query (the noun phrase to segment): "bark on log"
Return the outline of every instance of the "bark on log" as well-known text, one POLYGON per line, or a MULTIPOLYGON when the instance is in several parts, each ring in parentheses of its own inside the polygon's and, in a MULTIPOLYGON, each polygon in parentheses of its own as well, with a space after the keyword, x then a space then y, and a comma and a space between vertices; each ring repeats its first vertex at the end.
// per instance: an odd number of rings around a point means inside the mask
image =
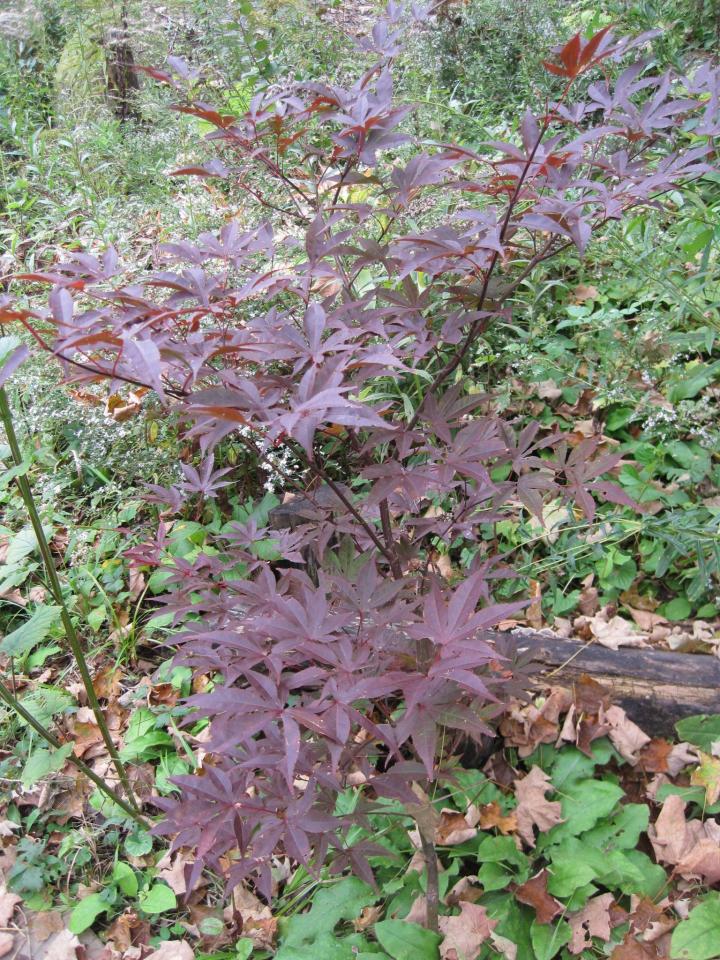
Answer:
POLYGON ((525 633, 513 635, 518 647, 533 653, 533 667, 530 671, 538 688, 553 686, 570 686, 584 673, 609 688, 613 702, 624 708, 630 718, 651 736, 675 736, 674 723, 683 717, 698 714, 720 714, 720 660, 710 655, 667 652, 651 648, 621 648, 615 651, 595 643, 585 644, 578 641, 525 633))

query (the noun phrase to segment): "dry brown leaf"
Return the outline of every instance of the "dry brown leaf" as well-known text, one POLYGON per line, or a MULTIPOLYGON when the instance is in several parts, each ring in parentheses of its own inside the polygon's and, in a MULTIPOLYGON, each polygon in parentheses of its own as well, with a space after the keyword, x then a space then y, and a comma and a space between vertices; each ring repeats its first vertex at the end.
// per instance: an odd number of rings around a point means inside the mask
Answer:
POLYGON ((673 748, 670 742, 661 738, 653 738, 649 742, 641 751, 638 760, 638 764, 641 769, 648 773, 665 773, 669 772, 669 758, 673 748))
POLYGON ((466 901, 471 903, 475 903, 482 897, 484 892, 483 888, 477 885, 477 876, 471 875, 461 878, 448 892, 444 900, 448 906, 456 906, 462 901, 466 901))
MULTIPOLYGON (((414 899, 411 907, 404 919, 406 923, 414 923, 421 926, 427 926, 427 897, 421 894, 414 899)), ((381 908, 372 908, 377 910, 381 912, 381 908)))
POLYGON ((641 943, 633 938, 631 934, 628 934, 622 943, 616 947, 611 955, 610 960, 659 960, 659 955, 653 945, 641 943))
POLYGON ((517 945, 512 943, 510 940, 497 934, 493 930, 490 937, 494 950, 507 960, 517 960, 517 945))
POLYGON ((588 617, 592 617, 598 612, 599 606, 599 590, 590 583, 581 590, 578 607, 582 615, 588 617))
POLYGON ((258 948, 272 950, 277 933, 278 920, 274 918, 258 920, 248 920, 243 926, 243 934, 249 937, 258 948))
POLYGON ((638 726, 628 718, 626 713, 622 708, 613 705, 604 714, 604 719, 611 725, 608 734, 609 738, 622 757, 633 765, 637 763, 640 750, 652 739, 638 726))
POLYGON ((80 955, 79 950, 82 946, 81 942, 78 937, 66 929, 64 929, 52 935, 41 945, 33 945, 31 952, 32 960, 77 960, 80 955))
POLYGON ((150 934, 150 925, 145 921, 140 920, 135 912, 127 909, 123 914, 117 917, 108 928, 105 935, 108 941, 112 943, 115 949, 124 954, 132 946, 147 942, 150 934))
POLYGON ((107 665, 93 677, 93 688, 97 697, 108 699, 116 699, 120 695, 121 689, 122 671, 118 668, 111 665, 107 665))
POLYGON ((540 381, 535 386, 535 391, 540 399, 556 400, 562 395, 562 389, 552 380, 540 381))
POLYGON ((146 580, 144 575, 141 570, 136 567, 131 567, 129 577, 129 581, 128 585, 129 589, 130 599, 137 600, 142 595, 146 588, 146 580))
POLYGON ((711 885, 716 884, 720 879, 720 847, 715 839, 702 838, 693 847, 677 864, 674 872, 686 879, 700 879, 711 885))
POLYGON ((444 938, 440 945, 440 955, 443 960, 476 960, 485 942, 490 936, 498 921, 489 918, 484 907, 464 901, 459 904, 461 912, 458 916, 440 917, 439 928, 444 938))
POLYGON ((543 869, 523 884, 517 887, 515 891, 515 896, 520 902, 532 907, 535 911, 537 923, 548 924, 564 910, 564 906, 549 893, 547 887, 548 871, 543 869))
POLYGON ((540 581, 531 579, 529 583, 531 602, 526 609, 525 618, 530 627, 537 630, 541 629, 543 624, 542 603, 542 586, 540 581))
POLYGON ((630 622, 617 615, 607 619, 600 613, 588 619, 587 625, 591 633, 600 644, 610 649, 617 650, 621 647, 640 647, 647 646, 647 638, 644 634, 638 633, 630 622))
POLYGON ((651 611, 641 609, 632 607, 626 604, 626 608, 634 621, 641 631, 645 633, 652 633, 655 628, 659 626, 666 626, 668 623, 667 619, 651 611))
POLYGON ((29 925, 33 939, 39 943, 44 943, 51 935, 64 929, 65 923, 60 912, 56 911, 43 911, 30 914, 29 921, 29 925))
POLYGON ((686 879, 703 879, 712 885, 720 880, 720 825, 713 820, 686 820, 685 815, 686 804, 680 797, 672 795, 667 798, 655 823, 649 827, 648 833, 657 861, 675 866, 675 872, 686 879))
POLYGON ((532 703, 524 706, 514 705, 500 724, 500 731, 510 746, 516 746, 521 757, 529 756, 542 743, 553 743, 557 738, 559 716, 569 708, 572 702, 572 695, 565 688, 552 688, 548 697, 539 705, 532 703))
POLYGON ((578 954, 587 948, 593 948, 591 937, 597 937, 606 942, 610 940, 611 928, 610 908, 613 902, 613 896, 610 892, 590 899, 580 911, 570 915, 569 920, 572 932, 572 938, 568 948, 570 953, 578 954))
POLYGON ((610 690, 586 674, 582 674, 573 685, 573 703, 580 714, 596 716, 610 707, 610 690))
POLYGON ((545 798, 545 794, 548 790, 553 789, 549 777, 539 767, 534 766, 531 770, 523 779, 514 781, 518 803, 515 811, 518 825, 518 833, 531 848, 535 846, 533 827, 537 826, 540 831, 546 831, 561 821, 561 805, 559 801, 549 801, 545 798))
POLYGON ((188 862, 179 852, 173 859, 168 851, 157 864, 159 868, 158 877, 164 880, 178 896, 183 896, 187 890, 185 879, 185 867, 188 862))
POLYGON ((383 910, 382 906, 365 906, 361 912, 360 916, 353 921, 353 925, 356 932, 362 932, 375 924, 380 919, 383 910))
POLYGON ((575 303, 583 303, 589 300, 596 300, 599 296, 599 290, 593 285, 578 284, 574 289, 572 294, 572 298, 575 303))
POLYGON ((93 747, 97 744, 102 743, 103 738, 101 730, 97 724, 89 722, 75 722, 73 725, 73 752, 76 757, 82 757, 93 747))
POLYGON ((146 960, 195 960, 195 953, 191 946, 185 941, 175 940, 168 940, 161 944, 156 950, 149 954, 146 960))
POLYGON ((685 741, 674 745, 667 756, 667 771, 671 776, 675 776, 685 767, 691 764, 697 763, 699 758, 699 750, 685 741))
POLYGON ((4 891, 0 893, 0 928, 8 927, 16 906, 21 902, 21 897, 14 893, 4 891))
POLYGON ((451 846, 460 844, 474 837, 477 833, 477 827, 470 824, 466 816, 452 809, 443 809, 440 814, 440 820, 435 829, 434 837, 437 844, 445 846, 451 846))
POLYGON ((496 800, 482 806, 479 812, 479 827, 484 830, 496 828, 504 835, 516 832, 518 828, 516 813, 512 811, 505 816, 496 800))

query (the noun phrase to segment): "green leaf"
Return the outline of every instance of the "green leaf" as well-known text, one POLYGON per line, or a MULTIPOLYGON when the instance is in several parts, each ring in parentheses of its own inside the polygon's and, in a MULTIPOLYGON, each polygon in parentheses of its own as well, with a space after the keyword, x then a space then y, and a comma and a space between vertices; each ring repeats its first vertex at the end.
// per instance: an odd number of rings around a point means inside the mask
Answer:
POLYGON ((244 937, 235 943, 235 956, 234 960, 248 960, 252 953, 254 946, 253 941, 249 938, 244 937))
POLYGON ((37 538, 32 528, 28 526, 17 533, 10 543, 5 558, 4 563, 9 567, 16 565, 22 560, 33 552, 37 547, 37 538))
POLYGON ((49 773, 56 772, 62 768, 73 749, 73 743, 68 743, 56 749, 41 747, 34 749, 25 762, 21 775, 21 780, 24 787, 28 790, 49 773))
POLYGON ((139 906, 145 913, 152 914, 157 914, 176 909, 177 904, 176 895, 170 887, 163 883, 155 883, 147 890, 141 894, 138 902, 139 906))
POLYGON ((141 829, 135 829, 125 840, 124 847, 128 855, 136 857, 142 856, 150 852, 153 846, 153 839, 149 832, 141 829))
POLYGON ((596 765, 595 761, 575 748, 571 747, 553 753, 554 761, 552 766, 551 779, 556 791, 563 792, 571 785, 581 780, 592 776, 596 765))
POLYGON ((596 870, 587 862, 578 858, 569 859, 564 855, 557 855, 560 848, 553 853, 558 859, 553 859, 546 889, 554 896, 562 899, 572 896, 578 889, 588 886, 596 877, 596 870))
POLYGON ((681 739, 701 748, 704 752, 711 752, 712 744, 720 739, 720 715, 697 715, 682 719, 674 725, 681 739))
POLYGON ((330 934, 341 920, 351 920, 357 917, 365 906, 373 903, 377 898, 371 888, 358 878, 348 877, 318 891, 314 898, 311 909, 306 913, 293 916, 284 925, 282 942, 289 958, 291 954, 290 949, 314 943, 324 934, 330 934))
POLYGON ((563 822, 552 828, 543 838, 543 846, 560 841, 568 837, 577 836, 593 827, 599 820, 612 812, 623 794, 623 789, 608 780, 586 779, 565 786, 560 793, 563 822))
POLYGON ((649 820, 649 808, 643 804, 626 804, 614 815, 601 821, 593 828, 583 835, 583 840, 603 849, 608 850, 614 849, 627 850, 635 848, 640 836, 647 828, 649 820))
MULTIPOLYGON (((49 685, 38 687, 21 699, 21 703, 27 711, 31 713, 36 720, 45 725, 58 714, 70 711, 75 705, 74 697, 66 691, 49 685)), ((24 724, 25 720, 19 720, 24 724)))
POLYGON ((692 910, 687 920, 680 922, 673 932, 671 940, 671 960, 710 960, 720 957, 720 894, 712 893, 692 910))
POLYGON ((437 960, 440 936, 416 924, 398 920, 388 919, 375 924, 374 931, 377 938, 383 948, 393 960, 437 960))
POLYGON ((121 758, 126 761, 136 761, 154 759, 163 752, 164 748, 173 746, 172 737, 164 730, 156 727, 157 719, 154 713, 146 708, 138 708, 131 716, 124 739, 124 744, 120 752, 121 758))
POLYGON ((678 597, 661 606, 662 615, 671 621, 678 621, 686 619, 692 614, 692 607, 689 601, 683 597, 678 597))
POLYGON ((130 865, 119 860, 115 865, 113 870, 112 877, 113 881, 126 896, 133 897, 137 896, 138 890, 138 882, 136 874, 130 865))
POLYGON ((22 657, 45 639, 59 618, 60 610, 59 606, 44 606, 38 608, 28 621, 5 637, 0 644, 0 651, 8 656, 22 657))
POLYGON ((110 906, 109 902, 100 894, 95 893, 82 898, 77 904, 72 911, 68 925, 70 932, 76 934, 80 934, 92 926, 99 915, 109 910, 110 906))
POLYGON ((570 925, 563 919, 554 924, 541 924, 534 920, 531 925, 530 932, 532 946, 537 960, 552 960, 565 944, 569 942, 572 936, 570 925))

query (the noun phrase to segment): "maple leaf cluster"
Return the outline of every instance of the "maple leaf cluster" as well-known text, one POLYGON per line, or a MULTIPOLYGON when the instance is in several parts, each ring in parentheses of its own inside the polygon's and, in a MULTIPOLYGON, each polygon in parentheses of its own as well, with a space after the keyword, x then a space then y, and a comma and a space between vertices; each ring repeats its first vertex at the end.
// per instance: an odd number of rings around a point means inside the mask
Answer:
MULTIPOLYGON (((562 80, 558 99, 519 120, 519 142, 488 142, 479 153, 456 145, 417 150, 401 127, 411 108, 393 101, 392 66, 401 46, 403 11, 395 3, 360 48, 375 60, 350 87, 308 82, 257 93, 244 116, 231 116, 201 101, 186 99, 175 108, 211 123, 219 158, 178 172, 227 180, 264 211, 265 220, 249 230, 229 221, 217 233, 160 247, 161 269, 129 275, 112 248, 99 258, 82 252, 22 280, 51 286, 46 310, 0 302, 0 322, 20 322, 62 363, 69 378, 152 389, 168 410, 181 416, 205 459, 174 488, 153 487, 150 498, 178 510, 190 497, 212 497, 230 481, 225 468, 215 469, 214 454, 224 437, 241 440, 263 466, 284 449, 301 465, 286 486, 304 493, 301 524, 272 531, 252 522, 230 524, 209 551, 170 567, 163 604, 178 626, 179 661, 216 680, 211 690, 190 696, 191 717, 210 719, 206 758, 198 774, 177 778, 180 798, 162 801, 166 818, 160 830, 197 853, 191 884, 206 864, 228 872, 232 885, 251 878, 269 892, 271 855, 279 850, 308 866, 326 861, 371 880, 368 858, 383 851, 372 842, 348 843, 348 833, 379 797, 414 802, 412 787, 443 776, 443 758, 462 738, 483 736, 521 681, 513 680, 514 652, 493 642, 491 628, 524 606, 493 602, 493 581, 509 574, 497 557, 481 557, 456 583, 444 582, 430 566, 430 549, 439 542, 481 543, 484 530, 518 504, 541 517, 544 497, 563 497, 591 519, 599 499, 630 502, 606 477, 618 461, 591 438, 572 449, 560 434, 508 423, 491 413, 490 397, 470 391, 461 371, 478 339, 493 321, 508 317, 513 291, 538 266, 573 244, 581 253, 599 228, 712 168, 719 117, 720 71, 703 64, 692 77, 655 76, 642 60, 604 71, 579 102, 572 101, 573 81, 599 65, 618 62, 646 42, 617 40, 609 29, 570 41, 547 67, 562 80), (420 197, 447 211, 428 229, 407 224, 420 197), (337 796, 352 783, 361 795, 352 813, 336 813, 337 796), (255 545, 270 538, 274 557, 264 560, 255 545), (320 572, 305 564, 311 550, 320 572)), ((131 552, 132 563, 152 569, 165 563, 168 529, 163 520, 153 541, 131 552)), ((198 78, 175 59, 167 71, 146 71, 183 94, 198 78)))

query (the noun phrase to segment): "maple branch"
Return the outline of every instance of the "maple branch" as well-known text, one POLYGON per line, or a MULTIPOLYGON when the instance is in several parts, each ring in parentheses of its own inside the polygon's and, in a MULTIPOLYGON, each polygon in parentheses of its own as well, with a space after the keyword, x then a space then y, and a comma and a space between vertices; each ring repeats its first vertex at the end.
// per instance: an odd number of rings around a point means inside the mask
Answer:
POLYGON ((384 539, 388 549, 392 554, 394 558, 390 563, 391 569, 394 579, 398 580, 402 578, 402 568, 398 557, 394 539, 392 529, 388 500, 385 497, 381 502, 379 508, 384 539))

